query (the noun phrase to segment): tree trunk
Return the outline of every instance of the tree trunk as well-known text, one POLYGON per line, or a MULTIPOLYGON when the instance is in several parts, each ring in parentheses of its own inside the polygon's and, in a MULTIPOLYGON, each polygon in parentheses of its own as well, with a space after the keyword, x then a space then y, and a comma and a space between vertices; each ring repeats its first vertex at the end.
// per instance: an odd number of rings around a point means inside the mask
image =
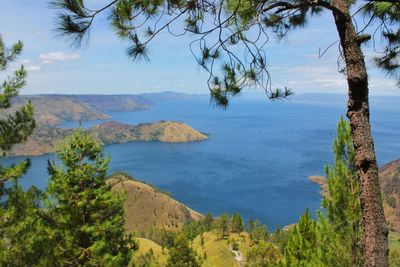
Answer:
POLYGON ((388 230, 383 209, 378 174, 378 168, 375 155, 374 142, 371 133, 369 117, 368 82, 366 67, 363 54, 360 47, 362 41, 366 40, 365 36, 360 36, 356 33, 349 10, 349 0, 332 0, 333 14, 340 39, 343 55, 345 60, 348 84, 348 107, 347 116, 350 121, 356 155, 356 167, 361 183, 361 205, 363 217, 364 255, 364 265, 368 267, 376 266, 379 267, 384 267, 388 266, 388 245, 387 240, 388 230))

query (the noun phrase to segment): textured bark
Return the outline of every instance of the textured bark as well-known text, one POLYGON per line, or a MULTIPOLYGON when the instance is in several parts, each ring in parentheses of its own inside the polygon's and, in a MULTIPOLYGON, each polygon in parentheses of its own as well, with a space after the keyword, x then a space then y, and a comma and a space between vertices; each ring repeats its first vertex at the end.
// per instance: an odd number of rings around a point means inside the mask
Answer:
POLYGON ((348 107, 347 116, 350 121, 356 155, 356 165, 361 184, 361 204, 363 217, 364 253, 364 265, 370 267, 384 267, 388 266, 388 246, 387 239, 388 229, 385 218, 382 204, 378 174, 378 168, 375 155, 374 142, 371 133, 369 115, 368 84, 368 80, 364 58, 363 54, 360 47, 362 41, 365 41, 366 37, 357 35, 349 11, 349 1, 345 0, 333 0, 332 4, 334 8, 332 10, 336 25, 339 34, 345 60, 348 84, 348 107))

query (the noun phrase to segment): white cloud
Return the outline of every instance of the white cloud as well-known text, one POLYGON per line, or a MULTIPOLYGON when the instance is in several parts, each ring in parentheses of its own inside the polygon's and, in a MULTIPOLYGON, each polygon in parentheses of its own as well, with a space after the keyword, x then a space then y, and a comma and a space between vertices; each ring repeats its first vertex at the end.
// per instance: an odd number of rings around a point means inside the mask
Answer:
POLYGON ((26 69, 29 71, 36 72, 41 70, 41 66, 39 65, 29 65, 26 69))
POLYGON ((25 69, 29 72, 36 72, 41 70, 41 66, 40 64, 36 64, 30 60, 28 59, 23 59, 25 60, 21 60, 20 63, 25 66, 25 69))
POLYGON ((51 64, 57 61, 66 61, 77 60, 81 58, 80 54, 78 53, 71 53, 55 52, 52 52, 48 53, 40 54, 40 56, 39 57, 43 65, 44 64, 51 64))

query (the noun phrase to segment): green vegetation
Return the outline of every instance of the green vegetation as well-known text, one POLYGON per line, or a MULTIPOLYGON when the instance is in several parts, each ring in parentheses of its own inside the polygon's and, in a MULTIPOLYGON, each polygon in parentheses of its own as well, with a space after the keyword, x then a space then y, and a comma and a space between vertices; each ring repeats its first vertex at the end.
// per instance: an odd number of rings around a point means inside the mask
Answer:
POLYGON ((257 244, 252 247, 251 247, 246 256, 247 261, 245 266, 248 267, 261 267, 274 266, 278 265, 282 257, 278 247, 272 243, 268 243, 264 241, 262 241, 257 244))
POLYGON ((159 245, 152 241, 148 239, 142 238, 137 238, 138 246, 139 246, 138 250, 134 254, 131 264, 136 266, 145 267, 152 267, 165 266, 167 259, 168 255, 168 251, 164 249, 159 245))
POLYGON ((230 227, 231 225, 231 231, 234 233, 239 233, 243 231, 244 230, 244 226, 243 219, 240 215, 235 213, 236 214, 233 214, 231 218, 231 222, 230 227))
MULTIPOLYGON (((16 165, 10 166, 6 166, 0 165, 0 265, 5 266, 21 266, 25 264, 29 265, 35 263, 35 258, 34 247, 39 244, 41 237, 31 230, 37 228, 36 211, 39 207, 39 198, 40 194, 37 189, 33 187, 25 193, 17 180, 28 170, 30 163, 28 159, 16 165)), ((35 126, 35 122, 33 118, 34 112, 33 105, 29 102, 15 111, 8 113, 5 118, 0 118, 0 147, 2 156, 6 155, 12 146, 25 140, 32 132, 35 126)), ((27 74, 23 66, 21 66, 1 84, 0 101, 0 109, 7 109, 11 107, 12 100, 19 94, 19 90, 25 85, 25 79, 27 74)), ((0 71, 4 71, 21 54, 23 46, 19 41, 10 48, 6 48, 0 35, 0 71)))
POLYGON ((266 226, 262 224, 261 223, 259 220, 255 220, 250 219, 249 222, 248 227, 248 231, 250 236, 250 240, 254 243, 257 243, 263 240, 267 240, 269 237, 269 233, 266 226))
POLYGON ((225 238, 229 232, 230 222, 229 216, 225 213, 218 217, 218 218, 215 223, 216 227, 217 230, 221 239, 225 238))
POLYGON ((179 235, 174 241, 173 245, 169 250, 169 256, 167 262, 166 267, 200 267, 200 263, 198 261, 196 252, 189 246, 189 242, 188 241, 184 235, 179 235))
POLYGON ((106 172, 108 168, 109 158, 104 157, 102 147, 90 136, 80 131, 76 131, 66 141, 57 154, 63 165, 62 167, 50 162, 48 168, 51 178, 46 193, 46 215, 52 219, 49 229, 52 238, 50 242, 54 242, 54 248, 51 253, 54 258, 56 265, 75 263, 82 266, 123 266, 128 264, 131 258, 132 250, 137 248, 132 236, 124 234, 124 213, 123 206, 125 198, 124 194, 115 194, 112 190, 111 186, 106 183, 106 172))
POLYGON ((314 266, 359 266, 363 264, 363 253, 361 221, 362 215, 359 197, 360 191, 360 182, 357 175, 355 165, 355 155, 350 132, 350 124, 342 119, 338 122, 337 132, 337 136, 334 142, 335 161, 333 166, 326 168, 328 187, 328 192, 324 196, 322 203, 322 210, 318 215, 318 220, 313 220, 307 210, 301 218, 299 222, 290 233, 287 245, 285 249, 285 264, 289 266, 301 266, 305 264, 314 264, 314 266))
POLYGON ((400 233, 391 231, 389 233, 389 246, 391 250, 398 250, 400 253, 400 233))

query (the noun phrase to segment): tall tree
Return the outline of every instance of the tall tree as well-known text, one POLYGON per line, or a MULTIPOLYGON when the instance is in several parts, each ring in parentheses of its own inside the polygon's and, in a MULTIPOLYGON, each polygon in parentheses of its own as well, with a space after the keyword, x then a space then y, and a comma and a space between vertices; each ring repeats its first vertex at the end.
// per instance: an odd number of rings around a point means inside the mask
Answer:
POLYGON ((236 213, 231 216, 231 231, 234 233, 239 233, 243 231, 244 230, 244 226, 243 219, 240 214, 239 214, 236 213))
POLYGON ((324 11, 330 12, 335 23, 339 38, 341 57, 344 61, 343 71, 347 77, 348 93, 347 115, 350 121, 356 157, 356 167, 361 184, 361 198, 363 218, 365 257, 365 266, 387 266, 388 254, 387 235, 388 231, 384 216, 379 185, 378 170, 370 124, 368 77, 361 45, 371 38, 368 29, 378 38, 382 36, 388 39, 385 56, 377 60, 378 65, 393 73, 398 72, 399 38, 400 6, 398 0, 367 0, 363 1, 335 0, 265 0, 261 1, 247 0, 152 0, 148 1, 112 0, 101 8, 95 9, 87 7, 83 0, 54 0, 54 6, 60 10, 58 17, 58 30, 76 44, 80 44, 87 36, 96 16, 107 10, 111 11, 110 21, 118 36, 131 43, 127 50, 128 56, 134 60, 148 59, 148 45, 163 30, 168 31, 173 35, 189 33, 194 35, 196 39, 191 44, 191 49, 197 61, 209 75, 208 84, 212 98, 221 106, 226 106, 230 97, 236 95, 245 87, 257 85, 264 88, 269 98, 278 98, 290 95, 291 91, 287 89, 272 89, 266 61, 265 44, 269 39, 268 32, 272 31, 283 38, 290 30, 305 27, 311 17, 324 11), (354 20, 360 13, 363 17, 365 24, 357 31, 354 20), (184 20, 180 33, 178 25, 184 20))
POLYGON ((250 240, 255 243, 257 243, 261 241, 267 241, 269 234, 266 225, 263 224, 258 220, 253 221, 252 218, 249 222, 249 232, 250 240))
POLYGON ((333 260, 333 265, 341 261, 345 266, 361 266, 363 263, 363 250, 361 221, 362 217, 360 199, 359 200, 360 190, 360 182, 357 175, 355 164, 355 153, 351 135, 350 124, 341 118, 338 124, 337 131, 337 136, 334 141, 333 148, 335 155, 334 165, 326 167, 328 193, 323 197, 322 207, 324 216, 320 216, 321 231, 325 233, 321 238, 329 238, 324 243, 328 245, 328 250, 335 251, 336 256, 333 260), (331 232, 331 234, 326 233, 331 232))
POLYGON ((57 265, 90 266, 127 266, 131 258, 132 251, 138 247, 132 236, 124 234, 124 215, 123 204, 126 197, 122 194, 116 194, 106 181, 109 158, 104 156, 102 147, 90 136, 80 131, 75 131, 66 141, 57 153, 58 158, 62 162, 62 166, 58 166, 54 163, 49 163, 48 169, 51 176, 46 193, 47 197, 46 202, 47 215, 49 219, 50 233, 54 247, 52 254, 57 265))
POLYGON ((319 256, 319 234, 317 222, 311 218, 311 215, 307 209, 306 211, 301 217, 297 225, 296 224, 290 233, 287 245, 284 252, 284 266, 325 266, 321 260, 319 256))
POLYGON ((290 232, 288 244, 285 249, 285 262, 287 266, 304 264, 308 261, 325 266, 362 266, 364 262, 363 251, 361 221, 362 220, 361 207, 359 196, 360 192, 360 182, 357 176, 355 165, 355 153, 352 141, 350 124, 341 118, 338 124, 337 131, 337 136, 334 141, 333 148, 335 155, 334 165, 326 167, 327 181, 327 189, 324 195, 322 203, 322 210, 318 212, 318 220, 312 220, 307 211, 302 217, 298 225, 290 232))
MULTIPOLYGON (((0 265, 9 266, 13 266, 32 265, 35 261, 32 252, 35 251, 36 237, 32 230, 36 224, 37 218, 35 215, 35 210, 38 205, 38 192, 35 188, 31 188, 28 192, 24 192, 18 182, 18 179, 28 170, 30 163, 28 159, 18 164, 11 166, 6 166, 0 165, 0 265)), ((3 156, 7 154, 12 145, 24 141, 32 132, 35 126, 33 105, 29 102, 14 112, 8 112, 6 117, 0 118, 0 148, 3 156)), ((27 73, 22 65, 18 69, 1 84, 0 95, 0 109, 6 109, 10 108, 12 99, 18 95, 20 89, 24 86, 27 73)), ((5 71, 10 63, 14 61, 21 54, 23 46, 19 41, 10 48, 7 49, 0 35, 0 71, 5 71)))
POLYGON ((215 223, 215 227, 220 236, 220 238, 225 238, 229 233, 230 222, 229 217, 226 213, 224 213, 217 218, 215 223))
POLYGON ((200 265, 197 259, 197 255, 195 251, 189 246, 189 242, 188 241, 183 234, 181 234, 175 239, 174 244, 169 250, 169 256, 166 265, 166 267, 200 267, 200 265))

